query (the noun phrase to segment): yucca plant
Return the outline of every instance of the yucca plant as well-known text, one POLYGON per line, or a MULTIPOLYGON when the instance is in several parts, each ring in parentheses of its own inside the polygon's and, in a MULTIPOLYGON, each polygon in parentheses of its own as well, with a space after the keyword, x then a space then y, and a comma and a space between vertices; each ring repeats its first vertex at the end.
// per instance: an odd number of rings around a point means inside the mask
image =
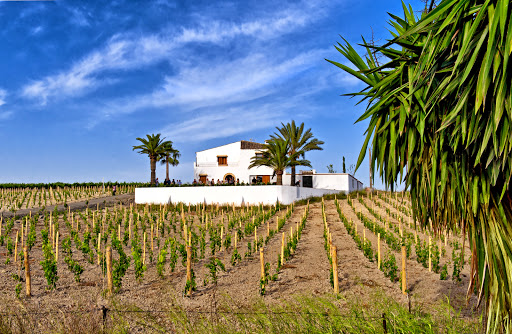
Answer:
POLYGON ((370 120, 358 163, 359 167, 370 144, 372 152, 372 170, 378 170, 385 184, 393 189, 393 185, 403 181, 410 190, 414 215, 426 228, 431 220, 436 233, 444 229, 462 229, 468 236, 472 253, 470 291, 476 286, 480 300, 487 299, 487 332, 512 331, 512 196, 510 187, 512 172, 512 71, 509 57, 512 51, 512 7, 506 0, 444 0, 433 10, 417 20, 412 9, 404 6, 404 19, 392 14, 393 39, 379 47, 362 41, 367 53, 363 59, 349 43, 339 44, 336 49, 354 65, 355 69, 334 61, 330 62, 366 83, 367 87, 360 92, 347 95, 362 97, 368 104, 366 110, 359 120, 370 120), (376 52, 384 56, 385 64, 379 64, 375 57, 376 52))

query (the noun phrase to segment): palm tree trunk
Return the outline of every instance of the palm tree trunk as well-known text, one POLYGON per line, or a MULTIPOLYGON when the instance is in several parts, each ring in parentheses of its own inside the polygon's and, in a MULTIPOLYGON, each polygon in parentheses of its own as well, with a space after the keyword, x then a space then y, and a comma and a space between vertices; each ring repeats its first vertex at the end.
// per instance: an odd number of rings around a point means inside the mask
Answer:
POLYGON ((276 172, 277 178, 277 180, 276 184, 278 185, 282 185, 282 179, 283 171, 278 171, 276 172))
POLYGON ((292 166, 291 169, 291 181, 290 185, 293 186, 295 185, 295 179, 296 173, 295 166, 292 166))
POLYGON ((155 185, 156 183, 156 157, 154 156, 150 156, 150 160, 151 178, 151 185, 155 185))
POLYGON ((169 180, 169 156, 167 156, 166 161, 166 180, 169 180))

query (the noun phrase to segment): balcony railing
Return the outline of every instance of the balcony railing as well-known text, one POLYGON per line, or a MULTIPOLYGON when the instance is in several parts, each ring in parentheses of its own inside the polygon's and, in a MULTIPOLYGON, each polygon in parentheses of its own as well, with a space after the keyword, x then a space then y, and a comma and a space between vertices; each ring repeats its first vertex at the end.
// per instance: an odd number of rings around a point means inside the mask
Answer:
POLYGON ((203 162, 199 163, 194 163, 194 166, 197 167, 237 167, 239 166, 239 162, 228 163, 227 165, 218 165, 218 163, 216 162, 203 162))

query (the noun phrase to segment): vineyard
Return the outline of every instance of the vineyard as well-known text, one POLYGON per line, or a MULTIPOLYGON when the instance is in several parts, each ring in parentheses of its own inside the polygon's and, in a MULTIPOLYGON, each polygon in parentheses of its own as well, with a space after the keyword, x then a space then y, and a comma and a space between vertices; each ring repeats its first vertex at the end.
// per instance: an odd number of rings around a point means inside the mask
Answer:
MULTIPOLYGON (((211 312, 219 310, 226 299, 237 308, 249 309, 262 302, 266 305, 278 305, 285 300, 291 301, 298 296, 320 297, 336 295, 353 297, 363 301, 378 290, 399 304, 431 312, 448 300, 461 319, 473 319, 476 296, 466 301, 469 250, 460 231, 436 233, 430 229, 420 229, 411 217, 409 200, 401 194, 380 193, 331 196, 286 206, 277 203, 272 206, 257 205, 248 207, 191 205, 135 206, 119 202, 106 208, 92 207, 77 211, 67 209, 2 219, 0 225, 0 289, 3 307, 0 312, 10 312, 10 305, 22 303, 24 310, 58 309, 63 310, 88 310, 100 307, 146 310, 162 310, 180 306, 188 312, 211 312)), ((16 198, 25 206, 33 203, 31 191, 20 191, 16 198)), ((36 196, 61 201, 65 190, 54 190, 36 196)), ((98 189, 76 193, 75 200, 96 194, 98 189)), ((336 305, 343 307, 348 301, 339 298, 336 305)))
MULTIPOLYGON (((0 212, 5 211, 10 211, 16 213, 16 211, 24 209, 37 208, 60 204, 67 205, 69 203, 88 200, 112 195, 111 187, 102 185, 100 186, 86 186, 74 187, 66 186, 62 187, 58 186, 54 188, 50 187, 28 187, 22 188, 18 187, 0 188, 0 212)), ((117 187, 116 194, 134 193, 135 185, 122 185, 117 187)))

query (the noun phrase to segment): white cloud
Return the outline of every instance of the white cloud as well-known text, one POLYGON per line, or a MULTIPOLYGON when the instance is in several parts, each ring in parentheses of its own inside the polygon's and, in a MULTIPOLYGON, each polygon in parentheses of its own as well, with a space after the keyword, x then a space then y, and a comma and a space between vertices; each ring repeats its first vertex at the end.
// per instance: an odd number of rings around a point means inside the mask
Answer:
MULTIPOLYGON (((1 88, 0 89, 0 107, 1 107, 6 104, 6 98, 8 94, 7 91, 1 88)), ((0 121, 2 121, 10 118, 13 114, 13 112, 11 111, 4 111, 0 110, 0 121)))
POLYGON ((103 120, 117 114, 127 114, 142 110, 179 106, 182 112, 206 107, 215 108, 235 103, 248 102, 277 93, 277 89, 299 73, 310 69, 315 66, 318 61, 323 61, 321 56, 324 50, 313 50, 279 62, 269 55, 257 54, 216 64, 184 65, 175 76, 166 78, 165 82, 161 87, 150 93, 126 97, 106 102, 88 125, 90 129, 103 120))
POLYGON ((225 110, 213 112, 206 112, 198 115, 192 119, 187 120, 177 124, 171 124, 164 128, 158 131, 164 136, 175 142, 194 142, 218 138, 222 138, 260 129, 272 127, 281 120, 284 110, 291 107, 278 104, 273 105, 269 104, 250 108, 249 110, 246 106, 231 108, 225 110))
POLYGON ((7 95, 7 91, 1 88, 0 89, 0 106, 4 105, 5 103, 5 99, 7 95))
POLYGON ((161 61, 168 60, 176 49, 183 47, 190 43, 206 43, 221 44, 239 37, 250 37, 257 40, 268 39, 274 36, 279 36, 306 24, 314 15, 306 10, 285 10, 272 16, 238 24, 221 21, 205 21, 209 23, 192 28, 184 28, 177 34, 173 35, 167 31, 157 34, 138 37, 128 33, 112 37, 104 47, 92 52, 74 64, 69 69, 57 74, 33 81, 22 87, 21 95, 27 98, 38 100, 41 104, 46 104, 48 99, 81 96, 113 81, 105 78, 105 75, 112 75, 111 71, 137 69, 154 64, 161 61))

